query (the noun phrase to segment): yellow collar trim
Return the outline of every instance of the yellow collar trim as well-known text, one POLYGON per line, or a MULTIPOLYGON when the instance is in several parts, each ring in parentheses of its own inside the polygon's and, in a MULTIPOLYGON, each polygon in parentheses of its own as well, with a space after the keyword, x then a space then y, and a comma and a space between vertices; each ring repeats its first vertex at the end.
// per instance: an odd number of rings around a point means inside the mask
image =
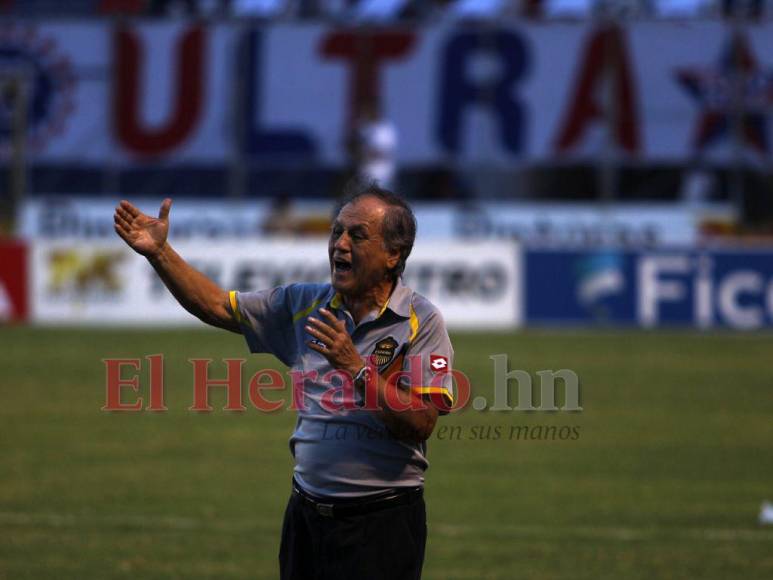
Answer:
POLYGON ((390 296, 383 306, 379 312, 378 317, 382 317, 381 316, 385 311, 389 305, 389 304, 391 300, 391 294, 390 296))

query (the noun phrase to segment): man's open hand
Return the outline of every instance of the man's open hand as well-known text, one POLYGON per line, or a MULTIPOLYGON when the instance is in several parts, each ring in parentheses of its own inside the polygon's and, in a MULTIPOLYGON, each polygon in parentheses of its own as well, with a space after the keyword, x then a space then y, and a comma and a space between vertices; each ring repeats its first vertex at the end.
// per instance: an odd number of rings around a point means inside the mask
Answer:
POLYGON ((345 371, 353 376, 366 364, 355 347, 346 329, 345 322, 337 319, 330 311, 323 308, 318 310, 327 321, 319 320, 313 317, 309 317, 305 330, 315 338, 322 345, 312 341, 307 341, 307 345, 324 356, 330 363, 333 368, 345 371))
POLYGON ((166 198, 161 205, 158 218, 153 218, 143 213, 129 202, 125 200, 121 201, 114 214, 115 230, 122 239, 136 252, 147 257, 151 257, 161 251, 165 244, 168 236, 169 222, 168 218, 172 202, 171 198, 166 198))

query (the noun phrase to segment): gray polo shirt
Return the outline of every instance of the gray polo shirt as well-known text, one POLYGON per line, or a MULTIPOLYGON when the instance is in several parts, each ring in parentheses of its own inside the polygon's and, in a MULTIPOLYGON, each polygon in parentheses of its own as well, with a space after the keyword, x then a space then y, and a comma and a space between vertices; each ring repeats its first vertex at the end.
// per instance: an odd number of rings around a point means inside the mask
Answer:
POLYGON ((290 448, 295 460, 294 477, 307 492, 320 496, 341 497, 365 496, 390 489, 424 485, 423 473, 428 467, 426 442, 412 443, 397 440, 386 428, 375 411, 353 407, 363 404, 362 395, 354 389, 341 388, 340 379, 324 376, 334 370, 325 358, 305 343, 313 338, 304 330, 309 315, 325 320, 318 310, 324 306, 343 320, 355 346, 363 358, 374 356, 380 371, 387 369, 397 356, 404 355, 403 370, 413 373, 400 379, 415 392, 425 397, 438 397, 449 406, 453 403, 451 370, 453 351, 442 316, 433 304, 398 281, 387 304, 379 311, 374 310, 356 324, 331 284, 295 284, 257 292, 230 292, 231 305, 251 353, 272 353, 297 375, 304 374, 295 429, 290 439, 290 448), (331 409, 331 400, 341 407, 331 409))

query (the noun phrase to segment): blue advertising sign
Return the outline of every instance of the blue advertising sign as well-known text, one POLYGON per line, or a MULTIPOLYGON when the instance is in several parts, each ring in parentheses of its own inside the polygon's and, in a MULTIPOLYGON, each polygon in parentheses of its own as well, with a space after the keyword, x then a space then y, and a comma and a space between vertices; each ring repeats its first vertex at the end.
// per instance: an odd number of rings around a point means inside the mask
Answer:
POLYGON ((749 250, 709 250, 703 251, 674 249, 653 251, 527 251, 525 261, 526 321, 532 324, 619 324, 649 327, 666 326, 727 327, 739 329, 754 329, 773 326, 773 249, 749 250))

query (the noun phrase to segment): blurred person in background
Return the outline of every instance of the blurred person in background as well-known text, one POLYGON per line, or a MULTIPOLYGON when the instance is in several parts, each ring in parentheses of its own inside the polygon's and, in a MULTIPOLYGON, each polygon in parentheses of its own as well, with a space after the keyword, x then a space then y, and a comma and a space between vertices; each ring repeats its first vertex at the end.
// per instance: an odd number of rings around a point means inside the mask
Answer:
POLYGON ((357 176, 365 182, 373 182, 386 189, 393 188, 397 171, 396 152, 398 141, 397 130, 393 122, 380 113, 380 108, 374 99, 369 99, 360 108, 360 112, 352 132, 350 149, 357 176))

